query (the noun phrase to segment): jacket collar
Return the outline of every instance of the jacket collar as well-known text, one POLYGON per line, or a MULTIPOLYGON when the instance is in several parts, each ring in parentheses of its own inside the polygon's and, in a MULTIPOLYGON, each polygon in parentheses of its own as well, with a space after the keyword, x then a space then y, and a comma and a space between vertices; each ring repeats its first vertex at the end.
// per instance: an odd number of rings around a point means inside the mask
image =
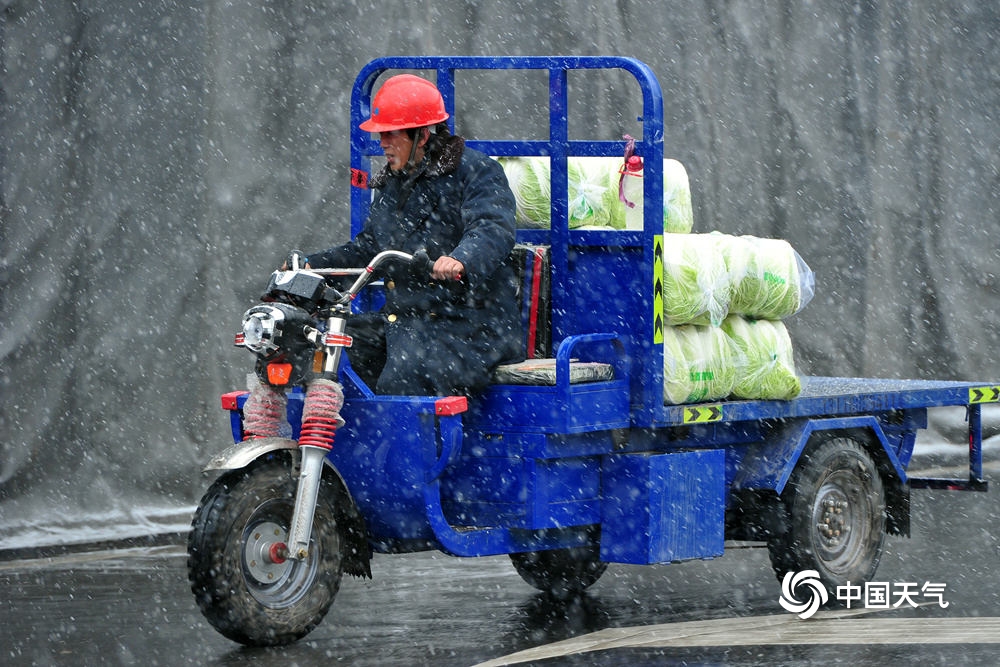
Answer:
MULTIPOLYGON (((423 172, 422 176, 433 177, 440 176, 454 172, 459 166, 464 149, 465 142, 461 136, 452 135, 445 142, 440 149, 435 152, 425 155, 421 164, 416 168, 423 172)), ((384 187, 393 176, 401 176, 401 174, 393 173, 387 163, 381 170, 372 177, 369 183, 369 188, 378 189, 384 187)))

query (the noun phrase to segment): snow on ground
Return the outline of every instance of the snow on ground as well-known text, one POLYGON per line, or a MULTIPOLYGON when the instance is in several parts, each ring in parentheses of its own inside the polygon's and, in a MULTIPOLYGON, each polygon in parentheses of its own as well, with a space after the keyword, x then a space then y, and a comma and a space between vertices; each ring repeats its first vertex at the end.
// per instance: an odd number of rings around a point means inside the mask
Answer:
POLYGON ((195 507, 135 506, 127 512, 114 511, 98 514, 86 514, 68 515, 55 519, 42 521, 35 518, 29 521, 19 521, 15 518, 0 518, 0 551, 36 548, 50 546, 65 546, 125 541, 130 539, 172 534, 182 534, 188 532, 195 507))

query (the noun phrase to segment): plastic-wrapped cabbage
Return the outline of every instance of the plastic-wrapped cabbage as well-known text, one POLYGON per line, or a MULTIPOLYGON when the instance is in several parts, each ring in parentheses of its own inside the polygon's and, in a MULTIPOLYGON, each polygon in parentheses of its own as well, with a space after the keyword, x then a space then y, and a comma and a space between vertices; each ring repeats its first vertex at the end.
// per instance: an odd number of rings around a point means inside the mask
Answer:
POLYGON ((741 251, 745 255, 737 259, 737 244, 731 244, 728 260, 734 280, 729 311, 757 319, 779 320, 799 312, 812 298, 814 290, 814 277, 811 270, 787 241, 744 236, 741 251))
MULTIPOLYGON (((736 286, 746 273, 753 249, 746 237, 737 236, 715 232, 711 232, 716 240, 717 247, 727 271, 730 284, 730 298, 736 286)), ((734 311, 731 302, 729 310, 734 311)))
POLYGON ((721 327, 740 351, 744 364, 741 369, 733 390, 733 395, 739 398, 750 399, 788 400, 797 397, 801 390, 800 380, 795 371, 792 343, 784 324, 778 321, 752 320, 736 315, 729 315, 721 327))
POLYGON ((551 224, 551 185, 549 159, 544 157, 502 157, 497 159, 503 167, 516 201, 515 219, 519 227, 549 228, 551 224))
POLYGON ((688 175, 683 165, 678 160, 666 158, 663 162, 663 202, 664 232, 669 233, 690 233, 693 228, 693 212, 688 175))
MULTIPOLYGON (((620 158, 571 156, 567 160, 569 228, 594 227, 621 229, 626 228, 626 207, 619 197, 620 158)), ((549 158, 540 156, 521 157, 503 156, 496 159, 503 167, 516 201, 516 221, 520 227, 547 228, 551 227, 551 171, 549 158)), ((682 164, 674 159, 665 159, 663 168, 664 220, 664 231, 668 233, 690 233, 693 227, 693 216, 688 176, 682 164)))
POLYGON ((722 244, 728 244, 731 237, 716 233, 706 234, 665 234, 663 240, 663 295, 664 313, 667 324, 674 326, 686 324, 705 324, 720 325, 729 312, 732 283, 722 244))
POLYGON ((590 227, 603 227, 621 229, 625 228, 625 209, 619 200, 618 187, 620 160, 614 158, 592 157, 570 157, 567 164, 569 228, 590 227))
POLYGON ((721 327, 685 325, 666 328, 664 334, 664 399, 666 403, 677 404, 717 400, 728 397, 732 392, 743 364, 739 350, 721 327))

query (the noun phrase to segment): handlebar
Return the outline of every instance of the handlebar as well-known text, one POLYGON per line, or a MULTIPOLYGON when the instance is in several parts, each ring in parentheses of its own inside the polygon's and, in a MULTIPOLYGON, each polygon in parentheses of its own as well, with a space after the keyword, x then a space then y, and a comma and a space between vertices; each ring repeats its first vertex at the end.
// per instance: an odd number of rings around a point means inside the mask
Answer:
MULTIPOLYGON (((373 257, 366 267, 358 269, 332 268, 326 269, 307 269, 312 272, 322 276, 334 277, 357 276, 354 282, 346 292, 342 293, 339 303, 345 304, 354 298, 372 279, 376 270, 387 261, 393 259, 401 260, 413 264, 413 268, 418 271, 425 271, 429 274, 434 266, 426 250, 422 249, 411 255, 402 251, 390 250, 382 251, 373 257)), ((295 250, 289 257, 289 267, 293 257, 298 260, 295 250)))

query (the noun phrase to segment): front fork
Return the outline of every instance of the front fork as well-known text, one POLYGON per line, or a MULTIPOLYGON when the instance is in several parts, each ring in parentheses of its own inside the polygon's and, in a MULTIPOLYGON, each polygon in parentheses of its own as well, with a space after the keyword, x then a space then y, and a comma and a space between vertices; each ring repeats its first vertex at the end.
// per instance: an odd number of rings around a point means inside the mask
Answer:
POLYGON ((323 461, 330 450, 322 447, 299 444, 301 463, 295 505, 287 545, 289 558, 303 560, 307 558, 312 526, 322 473, 323 461))
POLYGON ((321 355, 320 377, 310 382, 307 388, 303 411, 299 442, 300 460, 300 470, 295 503, 288 540, 288 553, 291 558, 303 560, 308 557, 313 522, 325 457, 332 450, 335 431, 345 423, 340 414, 344 399, 342 386, 336 380, 344 347, 350 347, 352 340, 345 334, 346 318, 341 316, 331 316, 327 321, 327 330, 325 334, 318 331, 306 333, 318 344, 322 342, 321 355))
MULTIPOLYGON (((274 557, 301 560, 308 559, 312 528, 326 454, 332 450, 335 431, 343 425, 344 421, 340 414, 344 398, 342 387, 336 380, 343 349, 351 345, 351 339, 344 332, 347 319, 338 316, 329 318, 326 333, 310 328, 305 334, 317 347, 317 377, 307 384, 298 447, 300 454, 300 469, 292 518, 286 546, 278 545, 274 557)), ((276 423, 278 411, 272 408, 267 413, 268 401, 255 401, 265 406, 264 415, 257 415, 261 410, 256 408, 245 416, 245 422, 262 423, 268 435, 277 433, 276 423)), ((266 434, 250 432, 249 437, 266 434)))

